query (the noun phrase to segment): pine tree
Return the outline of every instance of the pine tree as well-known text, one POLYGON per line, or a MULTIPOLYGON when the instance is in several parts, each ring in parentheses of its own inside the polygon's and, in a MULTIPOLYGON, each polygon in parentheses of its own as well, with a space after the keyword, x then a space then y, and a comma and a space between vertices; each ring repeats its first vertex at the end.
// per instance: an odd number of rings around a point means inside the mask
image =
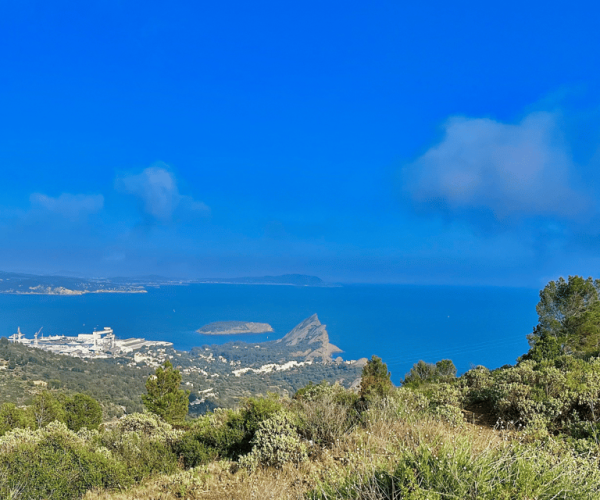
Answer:
POLYGON ((182 421, 186 416, 188 412, 189 396, 190 392, 179 388, 182 378, 180 372, 174 368, 170 361, 166 360, 163 366, 158 367, 154 375, 149 377, 146 382, 146 386, 147 394, 142 396, 143 403, 147 410, 159 416, 168 422, 173 423, 182 421))
POLYGON ((569 276, 568 281, 561 277, 556 281, 550 281, 540 293, 540 301, 536 308, 539 317, 539 321, 532 334, 527 336, 531 347, 530 352, 522 358, 540 360, 546 358, 553 358, 559 355, 576 353, 597 354, 600 350, 600 280, 595 280, 590 277, 586 279, 579 276, 569 276))
POLYGON ((392 387, 391 376, 390 372, 388 372, 387 365, 377 356, 373 355, 372 357, 363 368, 360 387, 360 397, 367 398, 374 396, 386 396, 392 387))

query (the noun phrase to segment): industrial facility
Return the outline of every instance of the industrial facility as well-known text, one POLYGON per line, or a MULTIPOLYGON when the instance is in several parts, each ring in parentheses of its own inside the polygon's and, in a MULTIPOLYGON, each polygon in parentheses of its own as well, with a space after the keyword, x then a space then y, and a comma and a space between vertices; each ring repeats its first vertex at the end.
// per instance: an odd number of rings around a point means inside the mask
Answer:
POLYGON ((17 332, 9 337, 9 341, 60 354, 83 358, 108 358, 126 354, 147 346, 155 346, 172 347, 173 343, 162 341, 151 341, 141 338, 117 339, 112 328, 106 327, 102 330, 95 330, 90 334, 83 333, 76 336, 64 336, 56 335, 43 337, 42 328, 36 332, 33 339, 26 338, 19 328, 17 332))

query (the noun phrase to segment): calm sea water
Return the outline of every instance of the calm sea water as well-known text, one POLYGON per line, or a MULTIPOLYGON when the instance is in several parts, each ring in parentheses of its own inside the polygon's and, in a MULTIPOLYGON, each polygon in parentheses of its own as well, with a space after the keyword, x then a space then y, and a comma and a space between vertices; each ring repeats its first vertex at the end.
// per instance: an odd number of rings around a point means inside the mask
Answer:
POLYGON ((185 286, 171 286, 152 289, 146 294, 96 294, 72 297, 0 295, 0 337, 15 333, 19 325, 28 338, 43 325, 44 335, 89 333, 96 327, 111 326, 118 337, 142 337, 173 342, 177 349, 186 350, 199 345, 222 343, 233 340, 232 336, 203 336, 194 331, 211 321, 242 320, 270 323, 276 332, 268 334, 235 336, 236 340, 255 342, 279 338, 308 316, 317 313, 329 332, 331 342, 344 350, 343 359, 356 359, 377 354, 387 363, 395 384, 419 358, 432 363, 443 358, 453 359, 460 373, 479 363, 492 368, 512 363, 529 348, 525 337, 537 322, 536 307, 539 291, 530 289, 414 286, 406 285, 355 285, 333 288, 201 284, 185 286))

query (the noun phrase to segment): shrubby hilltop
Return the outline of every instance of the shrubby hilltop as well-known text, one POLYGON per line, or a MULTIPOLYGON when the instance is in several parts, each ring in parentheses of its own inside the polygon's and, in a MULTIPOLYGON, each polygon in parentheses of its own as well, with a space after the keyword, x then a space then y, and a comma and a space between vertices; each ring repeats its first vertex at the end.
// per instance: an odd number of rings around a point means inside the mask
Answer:
POLYGON ((190 390, 190 413, 200 414, 211 408, 233 406, 245 397, 272 392, 284 395, 291 394, 308 383, 326 380, 331 383, 338 382, 347 387, 358 379, 363 362, 345 361, 338 357, 334 360, 331 355, 341 351, 330 343, 325 326, 313 315, 295 328, 279 341, 252 343, 236 341, 221 345, 207 345, 185 352, 166 347, 147 347, 124 356, 110 359, 81 359, 58 355, 3 340, 0 346, 0 402, 27 403, 45 386, 70 392, 87 392, 105 404, 107 416, 140 411, 144 381, 150 372, 169 359, 182 374, 184 386, 190 390))

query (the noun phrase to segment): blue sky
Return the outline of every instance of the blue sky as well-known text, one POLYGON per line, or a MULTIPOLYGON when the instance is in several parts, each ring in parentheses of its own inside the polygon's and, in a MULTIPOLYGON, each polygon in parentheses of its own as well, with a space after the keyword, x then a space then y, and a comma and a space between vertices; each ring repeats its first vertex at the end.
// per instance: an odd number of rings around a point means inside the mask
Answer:
POLYGON ((591 2, 411 2, 179 2, 109 0, 81 2, 0 1, 0 270, 48 273, 72 272, 90 276, 159 274, 193 278, 295 273, 314 274, 330 281, 351 282, 539 286, 562 274, 600 275, 600 220, 597 200, 600 187, 600 84, 598 6, 591 2))

